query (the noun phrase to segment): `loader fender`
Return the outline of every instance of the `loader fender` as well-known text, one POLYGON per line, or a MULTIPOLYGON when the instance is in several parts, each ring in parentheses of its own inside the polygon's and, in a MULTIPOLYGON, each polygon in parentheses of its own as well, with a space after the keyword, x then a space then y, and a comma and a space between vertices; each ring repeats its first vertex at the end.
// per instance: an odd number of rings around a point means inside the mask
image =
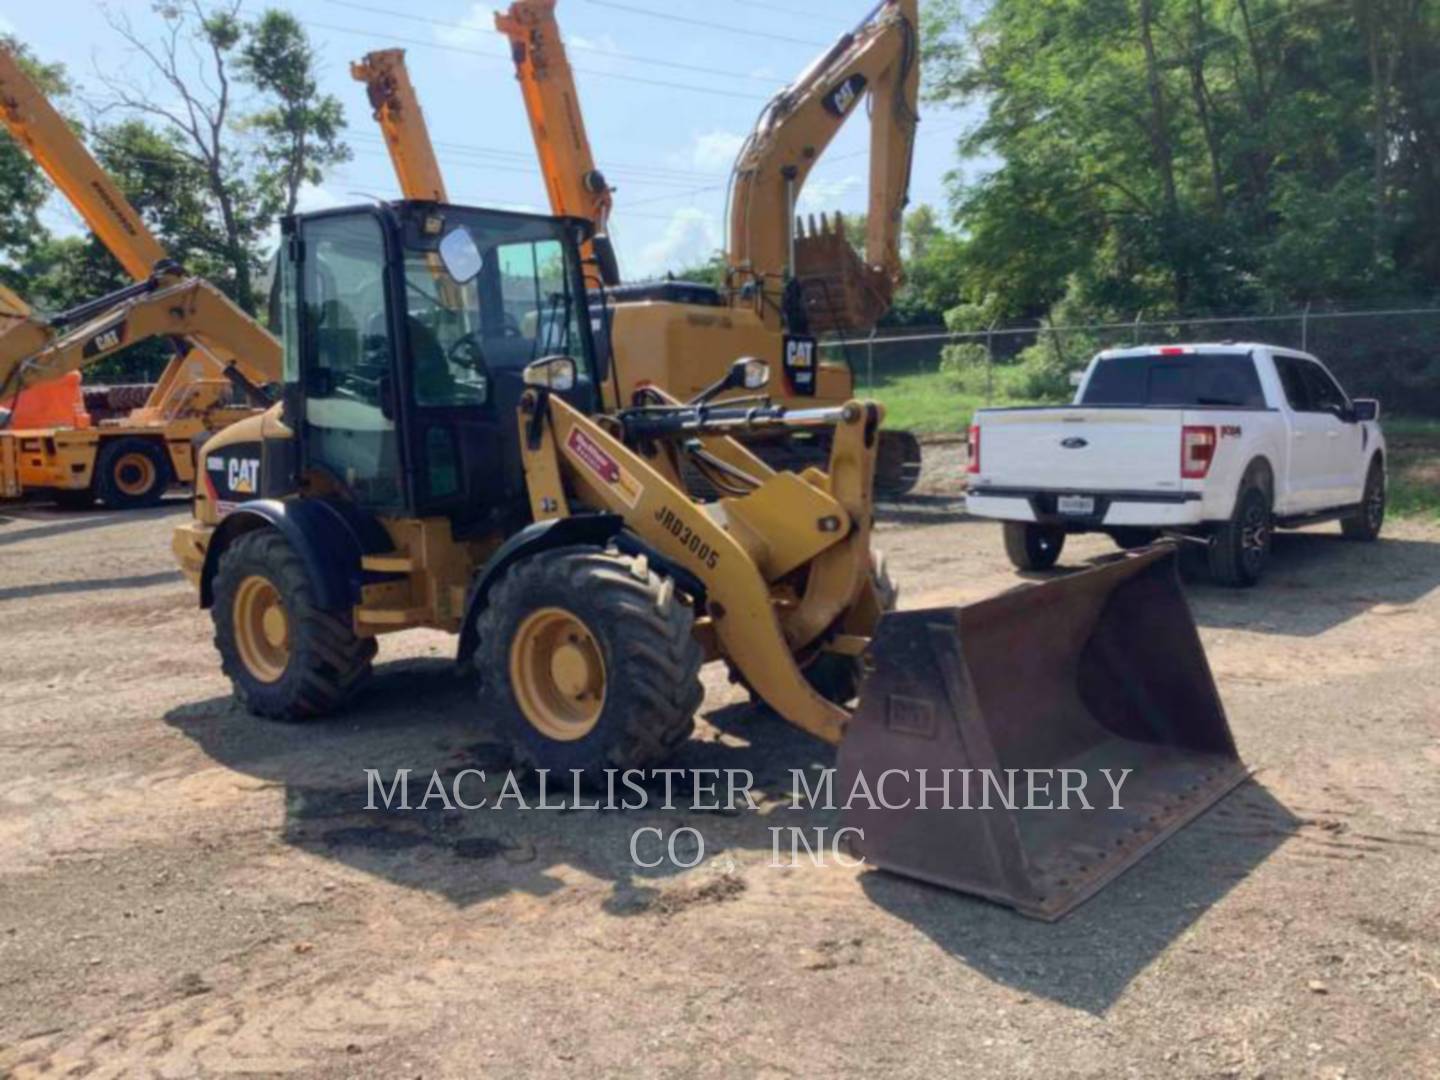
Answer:
POLYGON ((372 517, 348 503, 314 498, 299 500, 257 500, 242 504, 221 521, 208 545, 200 582, 201 608, 208 609, 214 604, 213 582, 222 554, 239 535, 262 528, 273 528, 280 532, 297 552, 316 591, 316 602, 321 610, 333 612, 346 611, 360 603, 364 576, 361 564, 362 556, 387 552, 393 546, 383 527, 372 517))
POLYGON ((574 545, 604 546, 617 536, 624 527, 623 519, 617 515, 599 514, 586 514, 534 523, 517 533, 504 543, 477 573, 471 587, 461 631, 457 660, 463 664, 472 657, 478 643, 475 628, 476 617, 485 604, 494 585, 509 567, 520 560, 545 550, 574 545))

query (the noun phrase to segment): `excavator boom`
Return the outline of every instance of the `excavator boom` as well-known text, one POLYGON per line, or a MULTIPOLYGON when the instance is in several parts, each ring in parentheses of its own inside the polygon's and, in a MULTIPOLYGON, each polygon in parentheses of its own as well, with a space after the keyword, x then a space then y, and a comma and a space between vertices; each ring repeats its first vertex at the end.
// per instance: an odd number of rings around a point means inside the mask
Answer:
POLYGON ((597 238, 584 251, 587 258, 598 257, 605 285, 619 284, 619 275, 608 237, 614 192, 594 160, 573 75, 554 14, 556 0, 514 0, 507 12, 495 14, 495 27, 510 39, 513 58, 553 214, 591 220, 597 238))
POLYGON ((801 286, 810 331, 867 329, 888 309, 903 276, 900 247, 918 119, 919 68, 917 0, 884 0, 858 28, 845 36, 772 101, 738 157, 730 200, 729 253, 733 286, 752 282, 774 297, 792 280, 801 286), (869 98, 871 115, 870 184, 866 264, 861 262, 845 239, 842 226, 811 225, 807 235, 801 234, 795 210, 807 178, 843 125, 869 98))
POLYGON ((404 197, 408 199, 443 203, 448 201, 444 180, 437 161, 424 116, 404 62, 404 49, 373 51, 351 66, 352 77, 365 84, 375 120, 379 124, 404 197))
MULTIPOLYGON (((127 199, 7 48, 0 47, 0 122, 31 155, 130 276, 143 285, 157 276, 173 280, 178 274, 168 255, 127 199)), ((279 343, 242 310, 212 286, 198 284, 192 295, 205 295, 204 319, 193 318, 194 311, 177 311, 168 321, 189 325, 175 357, 161 377, 137 419, 173 412, 176 401, 189 395, 185 384, 194 379, 219 380, 233 375, 254 388, 280 381, 282 363, 279 343)), ((31 353, 18 353, 24 344, 7 336, 0 342, 0 373, 8 363, 11 374, 31 353)), ((28 366, 32 372, 78 370, 100 358, 93 355, 70 358, 62 368, 50 363, 28 366)), ((116 324, 128 345, 144 338, 131 325, 116 324)), ((31 321, 30 329, 38 332, 44 324, 31 321)), ((47 332, 46 344, 56 336, 47 332)))

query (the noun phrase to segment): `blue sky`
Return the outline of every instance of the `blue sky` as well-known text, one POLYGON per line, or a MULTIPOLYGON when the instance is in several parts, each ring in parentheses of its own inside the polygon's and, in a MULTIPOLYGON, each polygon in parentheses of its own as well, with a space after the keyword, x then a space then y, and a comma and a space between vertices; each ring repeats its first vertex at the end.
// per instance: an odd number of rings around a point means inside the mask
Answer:
MULTIPOLYGON (((698 261, 722 245, 725 190, 730 164, 765 101, 866 13, 874 0, 561 0, 557 12, 576 74, 595 157, 618 191, 613 228, 626 277, 636 279, 698 261), (707 29, 683 20, 700 20, 730 29, 707 29)), ((542 210, 545 198, 505 39, 492 29, 496 0, 245 0, 244 14, 275 6, 290 11, 304 24, 321 53, 323 90, 338 96, 346 108, 355 159, 333 170, 320 189, 305 192, 305 209, 397 195, 396 185, 360 85, 349 78, 348 63, 374 48, 403 46, 454 201, 542 210)), ((0 31, 15 33, 46 61, 63 61, 84 94, 104 99, 99 71, 128 78, 164 99, 143 63, 101 17, 103 8, 129 16, 136 28, 160 30, 148 0, 47 0, 0 13, 0 31)), ((812 175, 800 209, 860 211, 865 207, 867 122, 857 114, 812 175)), ((963 114, 924 107, 911 202, 945 206, 945 174, 957 166, 955 144, 969 119, 963 114)), ((74 230, 78 220, 65 205, 47 207, 46 223, 59 230, 74 230)))

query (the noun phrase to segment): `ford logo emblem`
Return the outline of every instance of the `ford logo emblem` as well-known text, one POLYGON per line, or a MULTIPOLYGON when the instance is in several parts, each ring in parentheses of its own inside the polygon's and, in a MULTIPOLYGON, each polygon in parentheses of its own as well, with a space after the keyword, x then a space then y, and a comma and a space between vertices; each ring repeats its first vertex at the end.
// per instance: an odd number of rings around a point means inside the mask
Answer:
POLYGON ((1062 441, 1061 446, 1066 449, 1077 450, 1087 448, 1089 444, 1087 439, 1076 437, 1072 437, 1062 441))

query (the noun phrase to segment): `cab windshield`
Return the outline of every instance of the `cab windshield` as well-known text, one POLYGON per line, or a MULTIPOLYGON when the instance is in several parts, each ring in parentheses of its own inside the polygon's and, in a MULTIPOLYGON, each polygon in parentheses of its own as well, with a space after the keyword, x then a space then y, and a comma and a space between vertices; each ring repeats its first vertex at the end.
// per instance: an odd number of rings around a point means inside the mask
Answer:
POLYGON ((405 276, 406 310, 416 404, 429 407, 471 407, 491 402, 495 379, 515 376, 534 360, 561 355, 574 358, 582 387, 594 381, 581 319, 584 314, 577 295, 578 267, 574 261, 578 245, 566 241, 565 230, 575 227, 570 223, 497 213, 446 208, 420 214, 406 230, 405 276), (446 241, 468 252, 463 268, 446 261, 440 249, 446 241), (469 243, 451 235, 462 229, 469 243))

